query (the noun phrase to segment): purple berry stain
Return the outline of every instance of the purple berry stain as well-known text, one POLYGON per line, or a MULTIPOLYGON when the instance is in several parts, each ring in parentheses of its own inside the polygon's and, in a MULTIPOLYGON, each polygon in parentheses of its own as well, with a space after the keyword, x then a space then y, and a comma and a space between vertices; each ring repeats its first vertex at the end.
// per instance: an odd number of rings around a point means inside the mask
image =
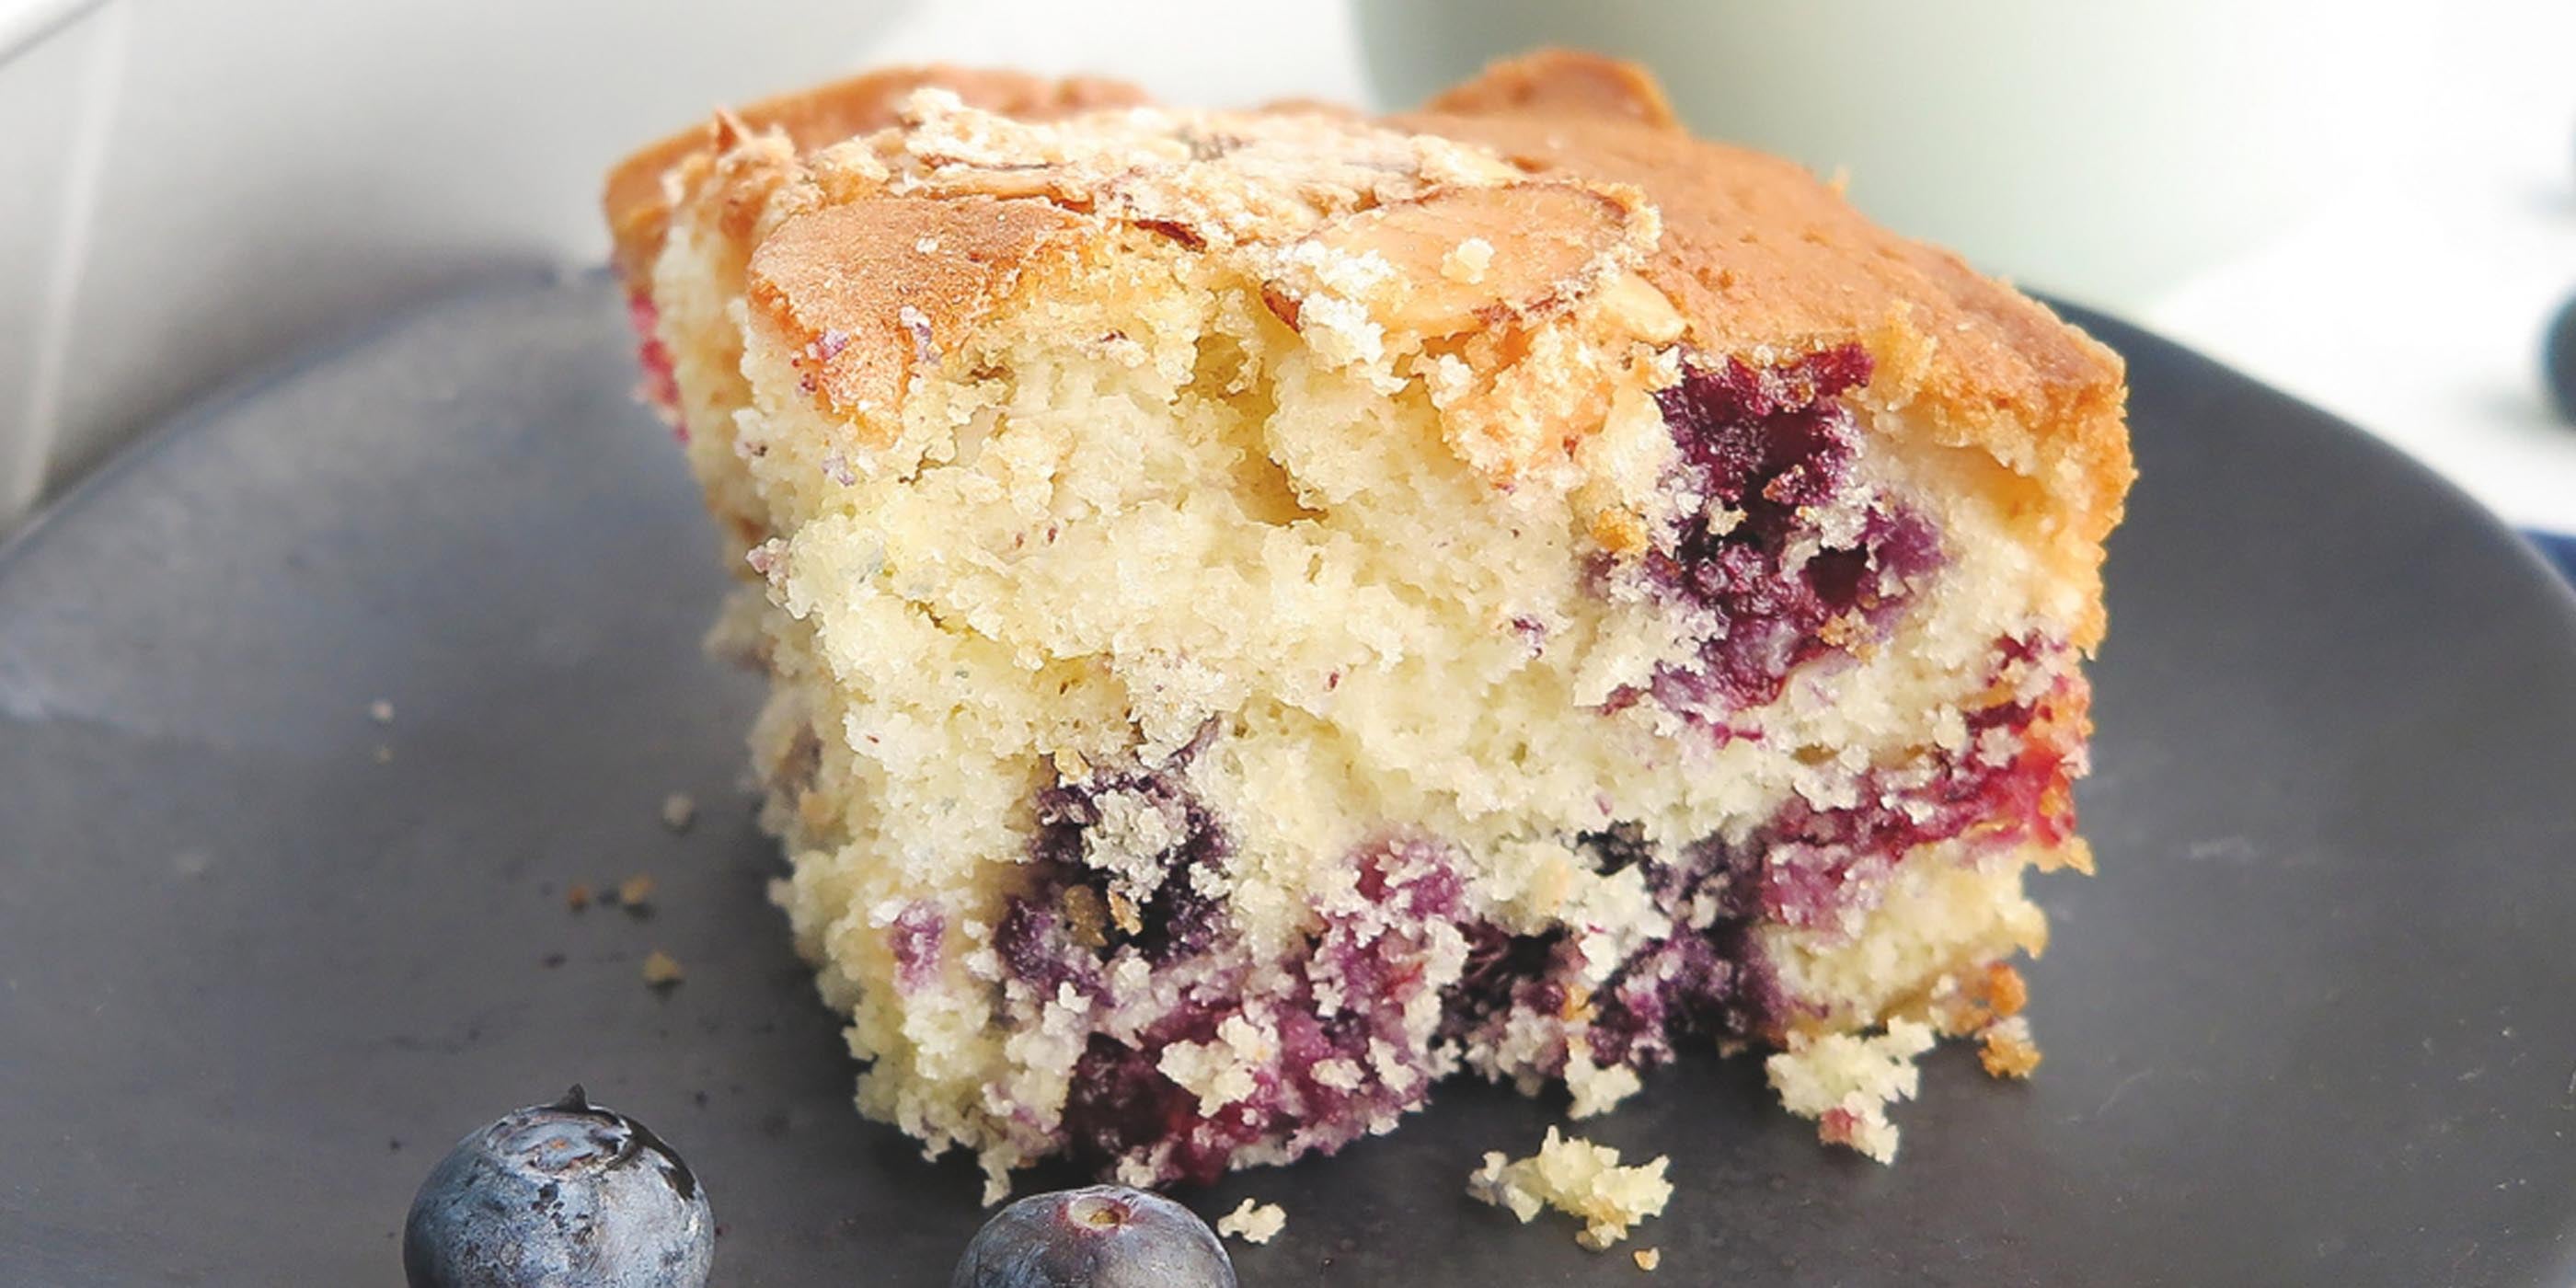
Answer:
MULTIPOLYGON (((1977 854, 2024 841, 2062 844, 2075 830, 2072 780, 2081 772, 2087 691, 2070 672, 2034 698, 2007 697, 1968 714, 1966 744, 1909 771, 1864 774, 1853 804, 1827 809, 1794 798, 1781 812, 1738 841, 1714 837, 1667 849, 1648 842, 1632 824, 1577 837, 1575 848, 1603 873, 1639 867, 1657 906, 1672 912, 1705 907, 1715 914, 1639 951, 1588 996, 1575 987, 1580 965, 1561 932, 1520 936, 1486 922, 1470 927, 1467 968, 1444 1000, 1446 1038, 1495 1040, 1513 1017, 1566 1015, 1580 996, 1589 1058, 1596 1064, 1650 1067, 1669 1062, 1681 1040, 1696 1034, 1767 1036, 1794 1016, 1748 936, 1756 921, 1830 929, 1845 911, 1869 907, 1895 859, 1920 846, 1968 838, 1977 854), (1988 731, 2008 732, 2001 755, 1981 754, 1988 731)), ((1996 682, 2061 646, 2024 639, 1999 643, 1996 682)), ((1560 1049, 1545 1072, 1560 1074, 1570 1053, 1560 1049)))
POLYGON ((1725 713, 1760 706, 1776 698, 1790 671, 1859 631, 1883 632, 1914 583, 1939 561, 1938 537, 1920 516, 1886 502, 1871 504, 1852 544, 1823 546, 1813 512, 1846 492, 1860 436, 1842 396, 1867 382, 1873 363, 1858 345, 1845 345, 1763 368, 1730 357, 1719 365, 1690 367, 1682 382, 1656 395, 1681 457, 1674 482, 1694 500, 1672 540, 1645 556, 1645 579, 1664 598, 1706 617, 1696 659, 1662 669, 1650 686, 1659 703, 1725 728, 1725 713))
POLYGON ((690 439, 685 423, 679 420, 679 391, 672 354, 658 336, 659 310, 646 293, 637 290, 628 296, 628 313, 630 324, 638 338, 638 360, 643 372, 642 395, 672 418, 674 435, 684 444, 690 439))
POLYGON ((1462 890, 1452 852, 1438 843, 1407 837, 1374 842, 1353 855, 1362 911, 1330 915, 1286 967, 1287 989, 1265 1008, 1276 1024, 1277 1060, 1254 1074, 1251 1093, 1212 1112, 1160 1071, 1161 1053, 1175 1043, 1213 1041, 1226 1020, 1245 1013, 1247 1000, 1229 986, 1195 990, 1131 1044, 1095 1034, 1075 1071, 1063 1121, 1078 1157, 1100 1167, 1169 1143, 1164 1172, 1174 1179, 1210 1184, 1227 1170, 1238 1150, 1276 1140, 1328 1154, 1426 1100, 1434 1073, 1406 1033, 1406 1007, 1425 991, 1433 941, 1456 917, 1462 890))
POLYGON ((907 990, 917 990, 935 975, 945 932, 945 921, 936 907, 926 901, 911 902, 894 920, 889 931, 889 944, 897 965, 898 982, 907 990))

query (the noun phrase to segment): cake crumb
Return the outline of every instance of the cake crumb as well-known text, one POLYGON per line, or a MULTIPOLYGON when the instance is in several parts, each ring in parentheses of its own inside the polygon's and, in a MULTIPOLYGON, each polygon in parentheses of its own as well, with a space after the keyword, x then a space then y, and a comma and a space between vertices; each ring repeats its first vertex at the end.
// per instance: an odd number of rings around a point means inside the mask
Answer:
POLYGON ((694 823, 697 807, 693 797, 684 792, 673 792, 665 796, 661 806, 661 818, 665 827, 675 833, 685 833, 694 823))
POLYGON ((1929 997, 1929 1016, 1944 1036, 1979 1035, 1997 1023, 2019 1015, 2026 1008, 2029 995, 2027 982, 2010 962, 1989 963, 1982 971, 1951 976, 1941 980, 1929 997))
POLYGON ((2005 1018, 2017 1016, 2028 1004, 2028 989, 2026 981, 2009 962, 1996 962, 1989 965, 1986 974, 1984 993, 1988 1006, 1995 1016, 2005 1018))
POLYGON ((1108 911, 1100 893, 1089 885, 1077 884, 1067 887, 1059 904, 1070 936, 1075 943, 1094 950, 1108 946, 1108 911))
POLYGON ((1980 1032, 1980 1065, 1991 1078, 2028 1078, 2042 1062, 2042 1053, 2032 1038, 2029 1020, 2025 1017, 2014 1016, 1996 1021, 1980 1032))
POLYGON ((1767 1079, 1791 1112, 1819 1121, 1818 1136, 1824 1143, 1845 1145, 1881 1163, 1893 1162, 1900 1134, 1884 1113, 1889 1104, 1914 1097, 1920 1085, 1915 1058, 1934 1045, 1934 1032, 1927 1023, 1894 1019, 1881 1034, 1865 1036, 1837 1032, 1820 1036, 1792 1035, 1788 1049, 1765 1060, 1767 1079))
POLYGON ((391 700, 380 698, 373 701, 368 708, 368 714, 373 721, 380 724, 390 724, 394 718, 395 710, 391 700))
POLYGON ((642 975, 648 987, 658 990, 667 990, 679 984, 684 977, 684 969, 678 960, 665 951, 656 948, 647 956, 642 966, 642 975))
POLYGON ((1134 902, 1122 893, 1113 890, 1107 895, 1106 902, 1111 921, 1122 931, 1131 935, 1141 934, 1145 928, 1141 913, 1134 902))
POLYGON ((576 912, 584 911, 592 902, 593 893, 589 884, 577 882, 570 885, 565 892, 565 901, 569 910, 576 912))
POLYGON ((1260 1203, 1247 1197, 1232 1211, 1218 1220, 1214 1227, 1220 1235, 1236 1238, 1250 1244, 1259 1245, 1268 1244, 1284 1227, 1287 1218, 1284 1209, 1276 1204, 1260 1203))
POLYGON ((1642 1089, 1642 1081, 1634 1070, 1624 1065, 1600 1066, 1591 1063, 1587 1045, 1569 1054, 1564 1080, 1572 1098, 1569 1116, 1579 1121, 1605 1114, 1642 1089))
POLYGON ((657 880, 648 873, 638 873, 621 882, 615 892, 616 901, 630 911, 639 911, 649 907, 657 887, 657 880))
POLYGON ((384 744, 377 744, 373 750, 373 757, 377 764, 391 763, 394 753, 390 745, 384 744))
POLYGON ((2082 875, 2094 875, 2096 871, 2095 861, 2088 842, 2083 837, 2071 837, 2052 850, 2042 851, 2036 863, 2037 871, 2048 872, 2070 869, 2082 875))
POLYGON ((1669 1160, 1665 1155, 1639 1166, 1620 1166, 1620 1151, 1550 1129, 1537 1155, 1513 1161, 1501 1152, 1489 1152, 1469 1180, 1468 1193, 1479 1201, 1504 1208, 1525 1224, 1549 1206, 1586 1222, 1575 1241, 1589 1251, 1602 1251, 1626 1237, 1633 1226, 1664 1211, 1673 1190, 1665 1175, 1669 1160))
POLYGON ((1650 1247, 1636 1250, 1632 1254, 1632 1259, 1640 1270, 1651 1273, 1660 1266, 1660 1248, 1650 1247))

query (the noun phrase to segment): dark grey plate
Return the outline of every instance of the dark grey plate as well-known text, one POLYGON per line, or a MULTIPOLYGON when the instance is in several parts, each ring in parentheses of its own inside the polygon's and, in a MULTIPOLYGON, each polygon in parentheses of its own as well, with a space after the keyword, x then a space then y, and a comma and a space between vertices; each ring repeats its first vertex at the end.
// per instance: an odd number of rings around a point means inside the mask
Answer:
MULTIPOLYGON (((697 651, 723 578, 679 456, 638 408, 614 288, 601 277, 505 284, 432 309, 218 401, 133 454, 0 555, 0 1284, 394 1284, 398 1225, 418 1176, 467 1127, 576 1081, 661 1128, 706 1176, 723 1228, 717 1279, 727 1285, 937 1284, 979 1217, 970 1167, 919 1162, 907 1141, 850 1110, 850 1065, 762 893, 778 863, 734 786, 753 688, 697 651), (655 874, 658 915, 566 911, 564 888, 655 874), (638 963, 662 947, 690 972, 668 997, 646 990, 638 963), (673 789, 704 804, 696 830, 675 838, 656 816, 673 789)), ((2099 764, 2084 801, 2103 876, 2045 880, 2058 946, 2032 973, 2048 1064, 2028 1086, 1988 1082, 1959 1049, 1933 1056, 1895 1168, 1825 1149, 1772 1106, 1751 1060, 1690 1059, 1590 1133, 1641 1155, 1670 1152, 1678 1196, 1633 1246, 1660 1245, 1671 1284, 2568 1284, 2576 1246, 2576 603, 2508 532, 2412 465, 2316 412, 2126 326, 2092 323, 2131 358, 2141 484, 2112 561, 2113 644, 2099 666, 2099 764)), ((1578 1252, 1563 1220, 1522 1228, 1459 1193, 1481 1150, 1531 1148, 1560 1107, 1461 1083, 1396 1135, 1195 1197, 1211 1213, 1248 1194, 1286 1202, 1286 1235, 1237 1259, 1248 1285, 1626 1283, 1628 1258, 1578 1252)))

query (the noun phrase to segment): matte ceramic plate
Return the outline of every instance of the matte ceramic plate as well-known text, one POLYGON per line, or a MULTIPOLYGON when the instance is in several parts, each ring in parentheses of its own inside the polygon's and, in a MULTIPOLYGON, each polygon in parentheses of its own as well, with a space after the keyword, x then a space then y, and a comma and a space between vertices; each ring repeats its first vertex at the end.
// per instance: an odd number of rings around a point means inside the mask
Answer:
MULTIPOLYGON (((754 684, 703 659, 697 644, 725 581, 679 454, 638 406, 616 290, 596 276, 505 284, 409 317, 186 416, 0 553, 0 1284, 395 1284, 397 1231, 419 1176, 468 1127, 578 1081, 674 1140, 707 1181, 722 1228, 716 1278, 728 1285, 938 1284, 979 1219, 974 1175, 852 1112, 852 1066, 763 892, 781 865, 736 785, 754 684), (655 876, 655 915, 566 908, 567 888, 655 876), (661 948, 688 972, 667 995, 647 990, 639 963, 661 948), (674 790, 702 804, 685 836, 658 818, 674 790)), ((2047 1064, 2027 1086, 1989 1082, 1960 1048, 1930 1057, 1894 1168, 1826 1148, 1772 1104, 1754 1061, 1689 1058, 1588 1133, 1639 1156, 1669 1153, 1676 1198, 1630 1247, 1661 1247, 1660 1282, 1731 1284, 2569 1284, 2576 1244, 2576 601, 2510 533, 2411 464, 2314 411, 2128 327, 2087 319, 2131 360, 2140 484, 2110 568, 2113 636, 2098 668, 2098 768, 2082 799, 2103 875, 2041 880, 2057 945, 2030 973, 2047 1064)), ((1248 1286, 1630 1283, 1628 1257, 1582 1253, 1559 1217, 1526 1228, 1460 1194, 1483 1150, 1529 1151, 1563 1106, 1459 1082, 1394 1135, 1190 1197, 1211 1213, 1253 1194, 1288 1207, 1286 1234, 1237 1258, 1248 1286)))

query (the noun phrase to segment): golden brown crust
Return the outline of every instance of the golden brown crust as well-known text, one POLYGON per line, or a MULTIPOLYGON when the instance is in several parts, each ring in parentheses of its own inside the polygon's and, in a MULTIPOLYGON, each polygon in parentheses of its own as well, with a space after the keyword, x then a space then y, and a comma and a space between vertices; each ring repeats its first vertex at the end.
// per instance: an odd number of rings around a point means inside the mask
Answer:
POLYGON ((1981 1032, 1979 1058, 1983 1070, 1991 1077, 1998 1079, 2028 1079, 2042 1063, 2043 1053, 2031 1038, 2027 1023, 2005 1023, 1995 1025, 1981 1032))
MULTIPOLYGON (((929 66, 884 69, 758 101, 734 111, 733 116, 753 130, 781 129, 798 151, 808 151, 895 124, 900 102, 924 87, 946 89, 971 106, 1025 119, 1048 119, 1100 108, 1146 102, 1142 91, 1121 81, 1084 77, 1058 79, 1008 71, 929 66)), ((712 156, 722 126, 711 122, 668 136, 629 155, 607 174, 601 201, 613 236, 612 262, 633 286, 646 271, 661 242, 669 213, 662 176, 694 156, 712 156)))
POLYGON ((950 199, 880 196, 829 206, 789 219, 757 247, 750 261, 748 298, 789 336, 814 336, 800 361, 818 396, 846 412, 888 406, 897 399, 914 363, 931 361, 1000 296, 1045 241, 1078 228, 1081 219, 1042 199, 973 197, 950 199))
MULTIPOLYGON (((1386 329, 1434 339, 1514 324, 1589 291, 1609 268, 1635 261, 1652 241, 1653 217, 1636 193, 1558 180, 1499 185, 1436 188, 1419 197, 1380 204, 1338 217, 1305 238, 1327 263, 1372 256, 1394 269, 1382 279, 1348 292, 1386 329), (1454 258, 1460 247, 1481 246, 1484 256, 1471 268, 1454 258)), ((1271 306, 1284 322, 1297 325, 1296 284, 1283 280, 1272 283, 1271 306)))
POLYGON ((1603 59, 1543 52, 1498 66, 1433 100, 1434 110, 1393 118, 1399 127, 1492 147, 1519 167, 1636 186, 1663 214, 1663 239, 1643 270, 1688 319, 1692 344, 1715 354, 1796 350, 1859 342, 1879 355, 1885 373, 1873 393, 1923 409, 1946 442, 1988 450, 2019 472, 2035 475, 2071 510, 2072 537, 2095 544, 2116 524, 2132 470, 2122 423, 2123 367, 2117 356, 2028 298, 1975 272, 1955 255, 1877 228, 1824 184, 1791 163, 1740 148, 1692 139, 1661 114, 1602 107, 1603 59))
POLYGON ((1381 332, 1421 339, 1527 323, 1565 311, 1641 258, 1653 239, 1654 218, 1635 191, 1523 175, 1479 148, 1384 129, 1354 115, 1131 112, 1092 116, 1074 129, 978 109, 942 86, 916 87, 891 105, 892 127, 812 148, 719 117, 706 153, 683 156, 661 183, 676 206, 667 222, 716 239, 745 261, 742 289, 769 338, 802 367, 805 387, 825 409, 853 419, 858 442, 880 442, 895 433, 908 379, 926 358, 949 354, 1032 260, 1052 254, 1069 262, 1106 237, 1164 238, 1226 260, 1259 282, 1284 320, 1324 342, 1369 348, 1381 332), (1451 267, 1443 257, 1472 248, 1484 259, 1451 267))
MULTIPOLYGON (((817 395, 848 410, 894 399, 922 344, 940 347, 1014 277, 1014 266, 1081 224, 1090 236, 1122 222, 1201 244, 1281 246, 1387 221, 1369 211, 1447 188, 1503 185, 1528 206, 1524 238, 1564 224, 1569 179, 1645 195, 1661 224, 1636 271, 1677 308, 1687 342, 1705 352, 1754 358, 1859 342, 1878 359, 1870 400, 1904 408, 1934 443, 1984 452, 2024 479, 2033 529, 2072 577, 2093 579, 2131 478, 2119 358, 2035 303, 1944 252, 1881 230, 1795 164, 1687 135, 1645 71, 1598 56, 1549 50, 1500 64, 1388 124, 1412 137, 1377 130, 1348 115, 1152 116, 1059 132, 1014 125, 1142 99, 1127 85, 947 68, 889 70, 753 105, 740 123, 783 130, 788 144, 764 144, 787 168, 749 163, 707 191, 737 238, 800 167, 811 201, 770 230, 755 254, 755 299, 808 340, 835 331, 845 344, 816 372, 817 395), (856 134, 900 125, 844 159, 828 148, 856 134), (941 88, 1002 122, 914 97, 941 88)), ((734 129, 722 118, 714 128, 665 140, 631 157, 609 177, 607 200, 621 267, 633 281, 645 271, 668 222, 664 174, 696 185, 734 129)), ((1400 288, 1437 332, 1484 307, 1457 283, 1400 288)), ((2102 635, 2097 595, 2071 641, 2089 649, 2102 635)), ((1494 273, 1495 298, 1510 304, 1509 273, 1494 273)), ((1435 280, 1409 262, 1398 275, 1409 283, 1435 280)), ((1293 300, 1296 271, 1277 278, 1293 300)))
POLYGON ((1475 78, 1440 93, 1424 105, 1424 112, 1460 115, 1602 116, 1652 128, 1674 128, 1678 122, 1662 89, 1649 72, 1635 64, 1577 50, 1544 49, 1493 64, 1475 78))

